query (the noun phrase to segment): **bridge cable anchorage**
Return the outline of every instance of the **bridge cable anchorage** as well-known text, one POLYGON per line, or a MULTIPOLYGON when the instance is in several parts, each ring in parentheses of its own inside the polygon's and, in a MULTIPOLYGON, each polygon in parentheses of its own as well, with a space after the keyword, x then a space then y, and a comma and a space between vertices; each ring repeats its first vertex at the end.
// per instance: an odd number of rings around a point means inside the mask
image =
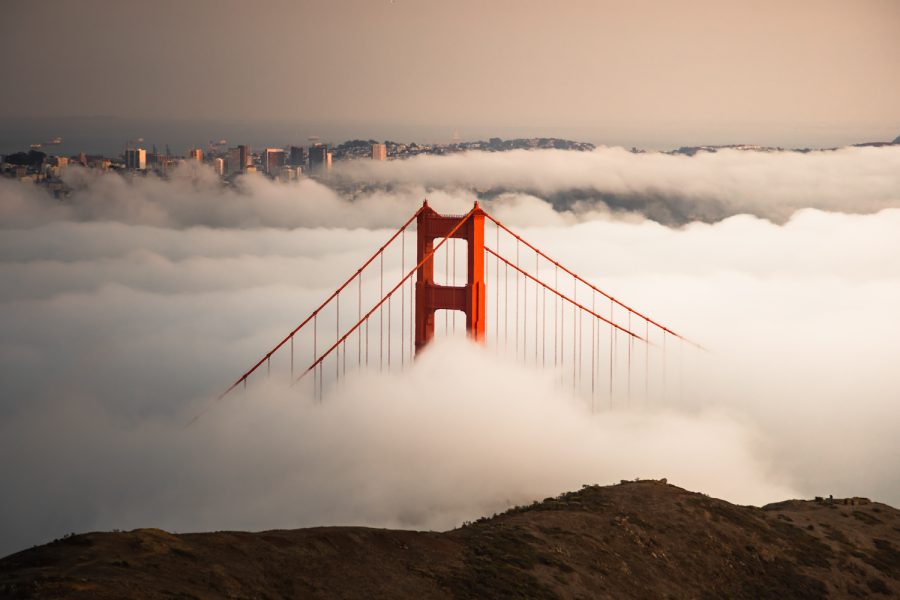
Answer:
POLYGON ((388 291, 368 313, 362 319, 353 326, 339 339, 326 350, 322 354, 319 358, 315 361, 301 374, 295 379, 292 385, 303 379, 306 374, 320 364, 328 356, 350 335, 367 319, 377 310, 381 308, 391 295, 395 292, 423 266, 428 260, 432 258, 437 250, 442 247, 447 240, 452 238, 455 233, 470 219, 476 209, 472 209, 465 215, 460 220, 440 242, 436 245, 419 261, 417 265, 404 276, 401 281, 388 291))
POLYGON ((499 227, 533 251, 539 254, 544 258, 554 264, 568 274, 574 277, 579 281, 612 301, 616 304, 640 317, 646 319, 660 329, 669 334, 681 339, 695 347, 701 350, 708 351, 708 349, 684 336, 666 327, 633 308, 625 304, 608 293, 597 287, 577 274, 556 261, 532 244, 511 230, 506 226, 488 213, 485 213, 486 218, 492 221, 499 227))

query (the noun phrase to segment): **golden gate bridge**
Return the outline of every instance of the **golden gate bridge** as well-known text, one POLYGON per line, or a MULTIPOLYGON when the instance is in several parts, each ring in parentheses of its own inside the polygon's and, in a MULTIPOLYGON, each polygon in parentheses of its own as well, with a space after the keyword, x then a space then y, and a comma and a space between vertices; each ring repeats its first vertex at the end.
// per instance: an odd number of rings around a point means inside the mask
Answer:
POLYGON ((292 385, 308 386, 317 399, 349 373, 366 369, 391 372, 407 369, 438 333, 446 336, 464 332, 471 339, 529 366, 554 370, 560 382, 590 400, 591 408, 630 403, 634 397, 664 399, 683 390, 686 353, 703 347, 626 304, 569 269, 480 208, 477 202, 465 215, 440 215, 426 202, 338 288, 219 396, 219 400, 255 379, 281 377, 292 385), (415 225, 415 238, 408 243, 415 225))

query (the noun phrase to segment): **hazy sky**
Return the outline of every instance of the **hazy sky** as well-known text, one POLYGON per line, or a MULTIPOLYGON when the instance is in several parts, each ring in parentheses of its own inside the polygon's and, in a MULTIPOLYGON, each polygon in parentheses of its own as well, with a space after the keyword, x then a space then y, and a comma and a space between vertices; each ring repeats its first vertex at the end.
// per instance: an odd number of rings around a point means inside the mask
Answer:
POLYGON ((433 136, 458 130, 463 138, 497 134, 553 134, 618 143, 661 144, 698 135, 720 140, 802 144, 891 139, 900 133, 900 3, 893 0, 797 1, 692 0, 683 2, 617 1, 485 1, 349 0, 306 2, 160 2, 35 2, 6 4, 0 26, 0 50, 5 58, 1 116, 112 115, 130 118, 257 119, 354 124, 360 136, 419 128, 433 136))

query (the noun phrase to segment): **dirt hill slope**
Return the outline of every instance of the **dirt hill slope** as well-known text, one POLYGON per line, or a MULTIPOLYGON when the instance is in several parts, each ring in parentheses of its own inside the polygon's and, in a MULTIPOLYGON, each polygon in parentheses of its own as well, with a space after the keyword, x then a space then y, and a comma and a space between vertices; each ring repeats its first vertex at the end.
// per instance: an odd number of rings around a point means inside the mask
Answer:
POLYGON ((760 508, 738 506, 660 482, 641 481, 606 487, 591 486, 443 533, 337 527, 255 533, 225 532, 175 535, 155 529, 76 535, 0 559, 0 598, 638 598, 809 598, 898 597, 900 593, 900 511, 886 505, 857 500, 788 501, 760 508))

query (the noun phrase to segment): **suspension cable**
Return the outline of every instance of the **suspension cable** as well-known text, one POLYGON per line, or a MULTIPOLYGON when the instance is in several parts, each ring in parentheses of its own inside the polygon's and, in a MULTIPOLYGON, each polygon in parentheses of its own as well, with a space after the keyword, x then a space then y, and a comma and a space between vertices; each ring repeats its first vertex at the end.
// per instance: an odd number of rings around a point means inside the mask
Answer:
POLYGON ((488 213, 485 213, 486 218, 492 221, 499 227, 534 251, 541 255, 541 256, 581 282, 625 309, 633 313, 642 318, 646 319, 664 331, 679 338, 683 339, 690 344, 702 350, 707 350, 703 346, 689 339, 666 327, 617 299, 594 285, 566 267, 550 257, 542 251, 511 230, 488 213))
POLYGON ((278 350, 311 321, 315 318, 318 313, 326 306, 357 277, 361 277, 361 273, 404 231, 408 228, 411 223, 421 214, 426 206, 422 206, 374 253, 364 262, 362 266, 339 287, 308 316, 253 366, 241 376, 215 400, 220 400, 243 382, 246 386, 246 379, 258 369, 272 354, 278 350))
MULTIPOLYGON (((433 257, 435 252, 465 224, 472 215, 475 209, 472 209, 464 216, 460 220, 440 242, 431 249, 418 263, 415 267, 411 270, 389 291, 381 299, 363 318, 364 321, 369 318, 376 310, 380 309, 390 296, 395 292, 423 266, 427 261, 433 257)), ((299 376, 294 381, 295 384, 300 380, 311 370, 320 364, 332 351, 361 325, 363 321, 359 321, 352 327, 334 344, 330 347, 299 376)))
POLYGON ((603 321, 615 328, 637 339, 644 341, 644 338, 620 326, 599 314, 594 312, 555 289, 542 281, 538 280, 532 275, 516 267, 489 247, 485 246, 484 250, 494 256, 523 275, 562 299, 566 301, 574 306, 603 321))

